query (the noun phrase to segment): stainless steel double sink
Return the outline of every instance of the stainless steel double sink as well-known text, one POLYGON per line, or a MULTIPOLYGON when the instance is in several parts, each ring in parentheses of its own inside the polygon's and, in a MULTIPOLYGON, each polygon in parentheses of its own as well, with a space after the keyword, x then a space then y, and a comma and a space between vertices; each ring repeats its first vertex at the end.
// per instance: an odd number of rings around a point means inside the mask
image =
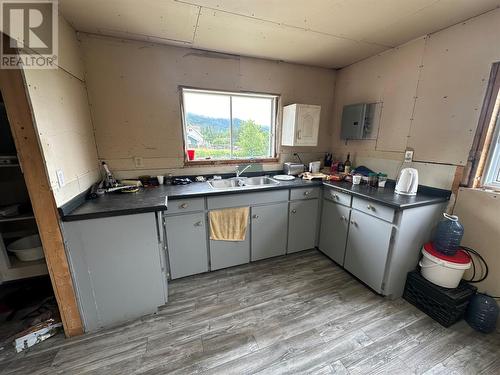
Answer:
POLYGON ((207 181, 211 188, 219 190, 239 189, 243 189, 252 187, 261 187, 278 185, 279 182, 267 176, 258 176, 256 177, 237 177, 225 179, 217 180, 213 180, 207 181))

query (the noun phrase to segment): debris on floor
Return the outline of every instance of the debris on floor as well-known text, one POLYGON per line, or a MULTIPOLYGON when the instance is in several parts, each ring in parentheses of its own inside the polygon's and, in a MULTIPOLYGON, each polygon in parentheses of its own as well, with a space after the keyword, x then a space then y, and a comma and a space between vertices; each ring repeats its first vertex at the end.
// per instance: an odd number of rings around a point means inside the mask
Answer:
POLYGON ((56 301, 48 279, 39 278, 39 279, 24 280, 23 282, 7 285, 5 285, 0 301, 0 312, 3 311, 1 322, 0 337, 0 350, 6 350, 13 347, 18 353, 49 338, 62 331, 62 325, 56 301))
POLYGON ((15 336, 14 344, 15 348, 18 353, 55 335, 61 330, 62 326, 62 322, 57 322, 53 319, 50 319, 31 327, 15 336))

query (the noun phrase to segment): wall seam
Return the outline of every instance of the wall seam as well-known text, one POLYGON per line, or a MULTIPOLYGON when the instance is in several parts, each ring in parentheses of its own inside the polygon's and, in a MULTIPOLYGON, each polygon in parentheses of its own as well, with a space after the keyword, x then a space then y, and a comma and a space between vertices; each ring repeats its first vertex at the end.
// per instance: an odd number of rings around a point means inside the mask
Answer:
POLYGON ((427 35, 424 39, 424 45, 422 51, 421 60, 420 58, 419 71, 417 81, 415 89, 415 93, 413 99, 413 105, 408 132, 406 139, 406 148, 408 148, 409 139, 410 139, 413 127, 416 107, 416 101, 417 103, 419 89, 424 67, 424 58, 427 46, 427 41, 428 43, 429 36, 427 35))
POLYGON ((201 13, 202 7, 200 6, 198 10, 198 12, 196 22, 195 28, 193 34, 193 36, 191 44, 194 45, 197 32, 198 28, 199 20, 201 13))
POLYGON ((99 153, 99 149, 97 143, 96 130, 94 122, 94 117, 93 108, 88 91, 87 78, 87 70, 86 66, 87 66, 83 51, 82 43, 79 37, 79 32, 76 33, 77 40, 79 44, 78 46, 81 53, 82 58, 84 81, 83 80, 86 95, 88 108, 90 115, 90 120, 92 131, 93 140, 97 158, 97 164, 96 169, 99 171, 100 166, 99 161, 100 158, 99 153))
POLYGON ((199 6, 200 8, 204 8, 213 11, 228 14, 239 17, 246 18, 267 23, 273 24, 278 26, 285 27, 312 33, 328 36, 334 38, 351 41, 353 42, 366 44, 390 49, 396 47, 396 46, 359 39, 349 38, 341 35, 333 34, 321 31, 289 24, 287 23, 279 22, 267 19, 226 10, 219 8, 207 6, 200 6, 196 4, 189 1, 177 0, 177 2, 193 6, 199 6))

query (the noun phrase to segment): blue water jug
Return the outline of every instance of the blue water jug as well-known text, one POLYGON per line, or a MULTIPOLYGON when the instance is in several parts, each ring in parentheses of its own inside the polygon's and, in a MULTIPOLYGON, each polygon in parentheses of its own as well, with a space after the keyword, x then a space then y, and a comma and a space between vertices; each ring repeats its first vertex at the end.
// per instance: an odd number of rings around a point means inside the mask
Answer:
POLYGON ((443 213, 444 218, 438 224, 433 242, 435 249, 442 253, 446 255, 453 256, 457 251, 461 242, 463 235, 464 231, 463 227, 459 221, 457 216, 446 214, 448 213, 443 213))
POLYGON ((499 313, 499 308, 495 299, 485 294, 479 293, 472 297, 466 311, 465 319, 471 327, 478 331, 485 333, 492 333, 495 329, 499 313))

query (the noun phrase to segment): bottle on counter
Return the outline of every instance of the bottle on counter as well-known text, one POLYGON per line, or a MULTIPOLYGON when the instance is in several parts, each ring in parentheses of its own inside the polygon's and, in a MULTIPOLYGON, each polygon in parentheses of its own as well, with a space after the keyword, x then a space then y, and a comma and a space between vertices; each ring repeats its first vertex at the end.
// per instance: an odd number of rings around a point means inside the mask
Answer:
POLYGON ((370 187, 378 187, 378 174, 376 173, 369 173, 368 176, 368 181, 367 181, 370 187))
POLYGON ((345 169, 344 163, 341 161, 338 162, 337 171, 340 173, 344 173, 345 169))
POLYGON ((169 173, 166 178, 165 180, 165 184, 168 185, 172 185, 173 178, 173 174, 169 173))
POLYGON ((331 167, 332 163, 332 154, 330 153, 326 153, 324 160, 324 167, 331 167))
POLYGON ((348 153, 346 161, 344 163, 344 171, 347 175, 348 174, 351 172, 352 163, 351 165, 350 157, 350 153, 348 153))
POLYGON ((384 188, 388 177, 387 174, 383 173, 379 173, 378 176, 378 187, 380 188, 384 188))

